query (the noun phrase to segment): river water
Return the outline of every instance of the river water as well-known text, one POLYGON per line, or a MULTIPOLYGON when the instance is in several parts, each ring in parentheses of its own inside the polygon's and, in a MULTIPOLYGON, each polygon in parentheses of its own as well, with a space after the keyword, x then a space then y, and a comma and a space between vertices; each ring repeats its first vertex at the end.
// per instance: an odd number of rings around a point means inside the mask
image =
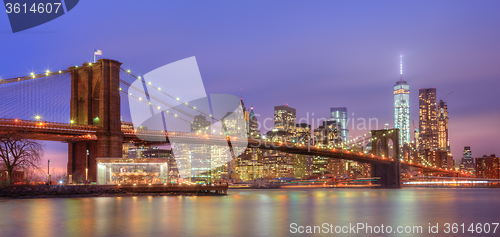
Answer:
MULTIPOLYGON (((141 236, 302 236, 307 235, 293 232, 307 231, 308 227, 317 232, 312 236, 386 236, 387 226, 391 227, 394 232, 399 227, 418 231, 418 226, 422 227, 423 235, 411 233, 392 234, 392 236, 478 236, 468 231, 471 223, 500 223, 500 189, 411 189, 389 190, 351 189, 276 189, 274 190, 230 190, 227 196, 169 197, 118 197, 58 199, 0 200, 0 236, 141 236), (457 227, 459 234, 445 234, 447 223, 465 224, 464 234, 461 225, 457 227), (366 233, 367 228, 358 230, 354 233, 349 225, 358 225, 358 222, 371 227, 371 234, 366 233), (323 233, 318 233, 325 222, 329 231, 352 231, 347 234, 325 233, 326 229, 322 228, 323 233), (438 224, 439 234, 429 234, 429 223, 432 227, 438 224), (378 226, 379 233, 375 234, 378 226)), ((500 236, 500 226, 493 235, 494 225, 490 225, 490 233, 483 236, 500 236)))

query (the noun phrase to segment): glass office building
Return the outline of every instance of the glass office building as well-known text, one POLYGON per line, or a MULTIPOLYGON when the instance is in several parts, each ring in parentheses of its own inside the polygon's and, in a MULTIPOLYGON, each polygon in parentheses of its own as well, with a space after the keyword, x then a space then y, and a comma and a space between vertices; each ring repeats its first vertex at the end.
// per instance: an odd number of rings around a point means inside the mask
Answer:
POLYGON ((341 129, 340 130, 341 141, 346 142, 349 140, 349 131, 347 128, 348 119, 347 112, 347 108, 345 107, 337 107, 333 108, 330 108, 330 120, 333 121, 337 121, 337 124, 339 124, 341 129))
POLYGON ((410 94, 409 85, 406 81, 400 80, 394 86, 394 128, 399 129, 399 142, 400 146, 410 142, 410 103, 409 98, 410 94))

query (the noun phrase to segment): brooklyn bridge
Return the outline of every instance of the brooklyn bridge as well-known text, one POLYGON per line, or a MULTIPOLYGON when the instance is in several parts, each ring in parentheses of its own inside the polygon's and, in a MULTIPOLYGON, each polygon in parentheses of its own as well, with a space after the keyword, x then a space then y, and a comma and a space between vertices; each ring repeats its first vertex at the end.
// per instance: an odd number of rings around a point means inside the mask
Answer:
POLYGON ((41 74, 33 74, 0 80, 0 133, 8 131, 24 131, 30 139, 64 142, 68 144, 68 157, 67 174, 75 179, 87 175, 90 181, 96 182, 97 158, 108 157, 122 157, 124 143, 147 144, 164 144, 174 142, 197 144, 243 146, 268 150, 275 150, 291 154, 299 154, 347 160, 370 164, 371 176, 377 178, 377 184, 384 188, 401 188, 401 169, 405 168, 430 173, 456 177, 470 177, 465 173, 440 168, 416 159, 402 159, 397 129, 374 130, 366 139, 372 142, 372 153, 356 152, 340 147, 313 145, 306 145, 296 142, 274 141, 237 136, 225 133, 202 134, 179 131, 174 129, 150 130, 123 120, 123 115, 131 113, 128 104, 124 102, 124 97, 150 106, 154 109, 161 109, 147 101, 155 101, 174 109, 170 111, 163 111, 162 116, 170 116, 184 123, 192 123, 187 118, 192 118, 198 113, 206 113, 188 105, 187 102, 164 92, 159 88, 154 88, 165 97, 186 105, 182 107, 171 106, 163 97, 154 96, 145 89, 134 86, 133 82, 138 80, 145 85, 146 81, 139 76, 135 76, 121 66, 120 62, 108 59, 101 59, 94 63, 88 63, 59 71, 47 71, 41 74), (129 96, 131 90, 134 90, 134 96, 129 96), (393 141, 393 147, 389 147, 389 141, 393 141))

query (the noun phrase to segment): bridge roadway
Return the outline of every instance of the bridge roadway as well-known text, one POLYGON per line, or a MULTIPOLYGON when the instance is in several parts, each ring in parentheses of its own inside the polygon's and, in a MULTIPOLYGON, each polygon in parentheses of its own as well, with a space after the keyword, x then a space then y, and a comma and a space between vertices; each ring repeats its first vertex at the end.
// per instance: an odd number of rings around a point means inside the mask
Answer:
MULTIPOLYGON (((145 138, 151 144, 169 143, 169 139, 175 142, 190 144, 226 145, 241 146, 271 150, 275 150, 293 154, 300 154, 350 160, 363 163, 392 164, 396 161, 391 158, 374 156, 373 154, 367 154, 360 152, 354 152, 347 150, 314 146, 309 146, 288 142, 271 142, 266 140, 250 139, 243 139, 236 137, 228 137, 220 135, 213 135, 175 132, 167 133, 163 131, 146 131, 133 129, 129 126, 122 126, 122 131, 124 135, 124 142, 144 142, 145 138)), ((31 139, 41 140, 71 142, 85 140, 97 140, 96 134, 99 128, 91 125, 76 125, 69 123, 58 123, 39 121, 32 121, 13 119, 0 119, 0 133, 10 130, 16 131, 26 131, 31 139)), ((411 167, 419 169, 425 172, 438 173, 456 176, 471 177, 464 173, 429 166, 405 161, 400 161, 402 167, 411 167)))

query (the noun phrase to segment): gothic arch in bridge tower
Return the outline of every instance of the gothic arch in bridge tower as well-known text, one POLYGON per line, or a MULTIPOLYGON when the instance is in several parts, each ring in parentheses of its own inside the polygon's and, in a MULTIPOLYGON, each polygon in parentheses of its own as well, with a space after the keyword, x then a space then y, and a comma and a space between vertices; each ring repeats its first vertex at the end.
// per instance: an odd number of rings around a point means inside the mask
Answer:
POLYGON ((390 188, 401 188, 401 165, 399 155, 400 157, 399 138, 399 129, 385 129, 383 130, 371 130, 373 140, 372 143, 372 151, 375 156, 382 156, 387 158, 390 154, 395 161, 388 164, 384 164, 375 162, 371 163, 371 176, 380 178, 377 182, 381 187, 390 188), (391 149, 392 149, 392 154, 389 153, 391 149), (389 146, 392 141, 392 147, 389 146))
POLYGON ((383 154, 382 146, 382 142, 379 138, 379 140, 374 141, 375 146, 372 147, 373 154, 383 154))
POLYGON ((398 140, 399 142, 399 129, 387 129, 382 130, 373 130, 371 131, 373 140, 372 143, 372 150, 374 155, 379 156, 389 157, 389 142, 392 141, 393 149, 393 157, 399 157, 399 151, 400 153, 399 145, 398 140))
POLYGON ((394 158, 394 144, 391 138, 388 138, 388 150, 387 154, 388 152, 387 157, 390 158, 394 158))

